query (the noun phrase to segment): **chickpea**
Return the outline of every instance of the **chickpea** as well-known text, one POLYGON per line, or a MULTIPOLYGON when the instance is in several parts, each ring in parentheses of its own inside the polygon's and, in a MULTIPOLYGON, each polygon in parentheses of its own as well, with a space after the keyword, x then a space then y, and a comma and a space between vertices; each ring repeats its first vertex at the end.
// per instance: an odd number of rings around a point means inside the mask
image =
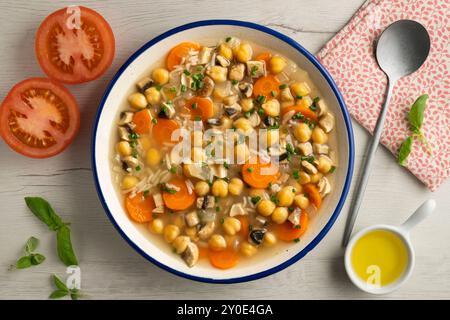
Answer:
POLYGON ((250 257, 256 254, 258 250, 257 247, 247 242, 245 242, 241 244, 240 251, 244 256, 249 257, 250 257))
POLYGON ((198 240, 197 233, 197 227, 195 226, 193 227, 191 227, 185 228, 185 233, 192 241, 196 241, 198 240))
POLYGON ((293 203, 296 189, 290 186, 285 186, 287 187, 283 187, 277 194, 277 198, 280 206, 287 207, 291 205, 293 203))
POLYGON ((180 230, 184 228, 185 224, 185 220, 183 216, 184 215, 176 215, 175 218, 172 219, 172 224, 173 224, 180 228, 180 230))
POLYGON ((322 173, 327 173, 331 170, 332 166, 332 164, 331 159, 325 156, 320 156, 318 160, 318 164, 317 169, 322 173))
POLYGON ((294 131, 294 135, 298 141, 299 140, 301 142, 306 142, 310 140, 312 133, 312 131, 306 123, 300 123, 295 127, 294 131))
POLYGON ((226 116, 222 116, 221 119, 221 128, 225 129, 229 129, 232 128, 233 122, 233 120, 226 116))
POLYGON ((328 139, 328 135, 325 133, 323 129, 317 126, 313 129, 311 139, 312 137, 313 142, 319 144, 323 144, 327 143, 328 139))
POLYGON ((300 183, 293 179, 289 179, 287 183, 289 183, 287 184, 296 190, 295 194, 298 194, 302 192, 302 187, 300 183))
POLYGON ((253 132, 253 128, 250 121, 247 119, 243 117, 240 118, 234 121, 233 125, 236 129, 241 131, 246 136, 253 132))
POLYGON ((146 163, 150 166, 157 166, 161 161, 161 155, 159 151, 155 148, 151 148, 147 151, 146 158, 146 163))
POLYGON ((164 238, 166 242, 171 243, 179 236, 180 232, 180 228, 177 226, 173 224, 168 224, 164 229, 164 238))
POLYGON ((237 164, 241 164, 245 162, 249 157, 250 156, 250 152, 246 144, 244 143, 238 143, 235 147, 235 154, 236 162, 237 164))
POLYGON ((228 193, 228 184, 226 181, 222 180, 219 179, 214 182, 212 186, 212 193, 214 196, 223 198, 227 197, 228 193))
POLYGON ((166 84, 169 80, 169 71, 163 68, 156 68, 152 73, 152 77, 155 82, 160 85, 162 85, 166 84))
POLYGON ((247 112, 253 109, 254 107, 253 99, 249 98, 245 98, 240 101, 240 106, 241 104, 242 110, 243 112, 247 112))
POLYGON ((138 142, 141 148, 145 151, 146 151, 150 148, 152 144, 150 138, 148 136, 144 135, 139 137, 138 142))
POLYGON ((310 87, 309 86, 306 82, 300 82, 302 83, 297 82, 291 85, 291 89, 294 94, 294 96, 303 96, 301 97, 308 95, 311 91, 310 87))
POLYGON ((125 175, 127 176, 124 176, 121 184, 121 188, 125 190, 130 189, 134 187, 138 184, 139 180, 137 177, 129 175, 125 175))
POLYGON ((118 153, 122 156, 130 156, 132 152, 132 149, 129 143, 130 142, 124 141, 120 141, 117 145, 117 147, 116 148, 118 153))
POLYGON ((263 244, 266 246, 270 246, 274 245, 277 241, 275 234, 271 232, 266 232, 263 239, 263 244))
POLYGON ((311 182, 311 178, 309 174, 303 171, 300 171, 299 173, 299 177, 298 181, 301 185, 306 184, 310 182, 311 182))
POLYGON ((208 183, 204 181, 198 181, 195 185, 194 189, 195 193, 199 196, 204 196, 208 194, 210 190, 210 187, 208 183))
POLYGON ((239 220, 235 218, 231 217, 225 217, 223 222, 222 226, 226 234, 232 236, 239 232, 241 228, 241 224, 239 220))
POLYGON ((152 87, 145 90, 145 96, 147 100, 147 102, 153 106, 155 106, 159 104, 161 100, 161 93, 154 87, 152 87))
POLYGON ((234 54, 236 57, 237 61, 244 63, 250 60, 251 60, 253 54, 253 50, 250 44, 246 43, 242 43, 235 49, 234 54))
POLYGON ((227 79, 228 70, 227 68, 217 65, 211 67, 207 70, 207 74, 217 83, 222 83, 226 81, 227 79))
POLYGON ((239 195, 242 193, 244 185, 242 180, 239 178, 232 178, 228 186, 228 190, 231 195, 239 195))
POLYGON ((173 247, 175 250, 177 254, 179 254, 183 253, 186 249, 191 240, 190 239, 188 236, 179 236, 175 238, 175 239, 172 243, 173 247))
POLYGON ((131 107, 137 109, 143 109, 147 107, 147 101, 144 95, 140 93, 137 92, 132 94, 128 97, 128 101, 131 107))
POLYGON ((318 173, 311 175, 311 183, 315 183, 314 184, 319 182, 319 181, 323 176, 323 174, 319 172, 318 173))
POLYGON ((213 96, 215 100, 221 101, 226 97, 229 95, 229 94, 224 87, 215 86, 214 90, 213 91, 213 96))
POLYGON ((277 207, 273 212, 271 217, 273 222, 280 224, 284 223, 287 219, 289 214, 288 215, 288 211, 286 207, 277 207))
POLYGON ((217 234, 213 234, 215 235, 212 235, 208 242, 209 248, 215 251, 220 251, 226 248, 227 247, 227 243, 225 239, 222 235, 217 234))
POLYGON ((275 145, 278 141, 279 143, 279 130, 267 130, 267 146, 270 146, 268 147, 275 145))
POLYGON ((301 194, 296 196, 295 195, 294 201, 297 206, 302 209, 306 209, 309 205, 309 200, 305 195, 301 194))
POLYGON ((257 206, 257 211, 263 216, 270 216, 274 211, 276 207, 275 203, 270 200, 266 199, 262 199, 257 206))
POLYGON ((164 229, 164 223, 162 219, 156 218, 158 219, 154 219, 151 223, 150 221, 150 229, 153 233, 158 234, 162 234, 164 229))
POLYGON ((229 60, 231 60, 233 57, 233 53, 231 48, 227 45, 223 43, 219 45, 219 55, 220 55, 229 60))
POLYGON ((269 62, 270 69, 272 73, 277 74, 283 71, 287 64, 286 60, 282 57, 278 56, 275 56, 271 58, 269 62))
POLYGON ((280 104, 278 100, 277 99, 273 99, 261 105, 262 108, 268 116, 275 117, 277 117, 280 113, 280 104))
POLYGON ((313 103, 313 101, 310 96, 305 96, 300 100, 299 99, 298 104, 303 107, 305 108, 309 108, 313 103))

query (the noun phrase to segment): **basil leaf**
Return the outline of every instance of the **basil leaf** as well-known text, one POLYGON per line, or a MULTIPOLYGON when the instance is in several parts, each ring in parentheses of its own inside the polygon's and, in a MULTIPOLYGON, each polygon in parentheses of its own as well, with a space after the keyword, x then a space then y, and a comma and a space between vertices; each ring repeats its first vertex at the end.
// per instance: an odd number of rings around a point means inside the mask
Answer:
POLYGON ((65 284, 55 275, 53 275, 53 281, 55 285, 59 290, 64 291, 68 293, 69 291, 69 290, 65 284))
POLYGON ((31 264, 35 266, 40 264, 45 260, 45 256, 41 255, 43 254, 36 253, 38 254, 33 254, 29 257, 31 257, 31 264))
POLYGON ((37 247, 39 241, 38 239, 34 237, 30 237, 27 241, 25 247, 25 251, 28 255, 29 254, 34 251, 37 247))
POLYGON ((417 99, 412 106, 408 116, 409 121, 412 127, 413 131, 417 131, 421 129, 423 123, 424 117, 424 113, 428 96, 429 95, 425 94, 417 98, 417 99))
POLYGON ((77 290, 75 291, 71 291, 70 294, 72 300, 78 300, 80 296, 77 290))
POLYGON ((42 198, 38 197, 25 197, 25 201, 28 207, 37 218, 38 218, 48 226, 50 230, 57 230, 64 225, 61 219, 55 212, 48 202, 42 198))
POLYGON ((61 261, 67 266, 74 265, 79 265, 73 249, 70 236, 70 228, 64 225, 57 230, 57 249, 58 255, 61 261))
POLYGON ((49 298, 52 299, 59 299, 68 295, 69 293, 68 291, 60 290, 56 290, 50 294, 49 298))
POLYGON ((29 256, 26 256, 22 257, 17 261, 16 266, 19 269, 23 269, 28 268, 32 266, 31 257, 29 256))
POLYGON ((406 164, 406 160, 410 153, 412 148, 413 138, 414 137, 408 136, 403 142, 400 147, 398 155, 398 162, 401 166, 405 166, 406 164))

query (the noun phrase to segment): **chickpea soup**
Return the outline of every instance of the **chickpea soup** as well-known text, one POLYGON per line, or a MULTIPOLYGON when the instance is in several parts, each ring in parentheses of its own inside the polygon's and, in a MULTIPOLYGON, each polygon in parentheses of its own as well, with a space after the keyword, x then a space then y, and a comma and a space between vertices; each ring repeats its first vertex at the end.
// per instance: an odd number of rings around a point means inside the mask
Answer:
POLYGON ((240 260, 248 259, 276 247, 300 241, 312 221, 311 216, 320 213, 322 201, 332 190, 332 174, 336 168, 335 153, 329 141, 333 140, 334 116, 305 72, 287 58, 275 52, 235 37, 228 37, 211 46, 189 41, 178 44, 168 52, 164 62, 156 66, 144 77, 136 83, 136 90, 128 96, 126 106, 117 118, 117 138, 113 158, 114 181, 120 190, 125 210, 131 220, 146 227, 149 233, 161 238, 191 268, 203 259, 217 269, 228 269, 238 265, 240 260))

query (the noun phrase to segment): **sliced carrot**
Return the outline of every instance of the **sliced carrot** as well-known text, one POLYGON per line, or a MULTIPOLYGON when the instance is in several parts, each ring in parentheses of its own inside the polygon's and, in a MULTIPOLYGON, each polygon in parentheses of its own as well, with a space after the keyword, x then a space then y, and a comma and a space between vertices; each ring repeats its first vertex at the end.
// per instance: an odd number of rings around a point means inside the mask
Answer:
POLYGON ((133 117, 133 122, 136 126, 135 125, 134 131, 139 134, 148 134, 150 131, 152 123, 152 116, 150 110, 146 109, 145 109, 135 113, 133 117))
POLYGON ((260 61, 264 61, 266 65, 266 69, 269 65, 269 62, 272 57, 272 54, 269 52, 263 52, 255 57, 255 60, 260 61))
POLYGON ((145 197, 142 192, 135 195, 134 197, 128 196, 125 199, 125 207, 128 214, 132 220, 138 223, 144 223, 152 221, 152 210, 155 209, 155 205, 152 196, 145 197))
POLYGON ((173 193, 167 191, 163 191, 162 196, 165 204, 169 209, 177 211, 184 210, 188 208, 193 205, 196 200, 196 197, 194 192, 189 193, 185 180, 181 178, 174 178, 168 182, 169 185, 173 185, 179 188, 179 190, 173 193))
POLYGON ((209 254, 209 251, 208 247, 203 247, 199 246, 199 259, 203 259, 208 258, 209 254))
POLYGON ((174 120, 161 118, 157 118, 157 123, 153 125, 152 126, 152 136, 156 142, 160 145, 164 145, 164 143, 175 143, 178 141, 172 141, 172 133, 177 129, 179 129, 179 124, 174 120))
POLYGON ((307 194, 308 197, 311 203, 318 209, 320 208, 322 202, 322 198, 317 188, 314 184, 307 184, 303 186, 303 190, 305 194, 307 194))
POLYGON ((277 237, 278 238, 283 241, 290 242, 295 241, 301 237, 306 231, 308 227, 309 221, 308 214, 304 211, 302 211, 299 224, 300 225, 294 226, 291 222, 287 221, 281 224, 276 224, 274 227, 274 231, 277 237))
POLYGON ((280 83, 278 79, 274 76, 272 75, 268 75, 260 78, 255 82, 253 91, 254 97, 263 96, 267 99, 271 98, 273 96, 272 92, 274 92, 277 97, 280 91, 279 87, 280 83))
POLYGON ((249 221, 248 217, 244 216, 240 215, 242 216, 237 216, 237 218, 240 222, 241 224, 241 228, 239 232, 240 235, 245 239, 249 238, 248 237, 249 231, 249 221))
POLYGON ((211 100, 207 98, 198 97, 194 97, 192 98, 186 102, 185 107, 189 112, 191 115, 191 119, 195 121, 197 117, 200 117, 202 121, 205 121, 210 118, 214 116, 214 109, 213 104, 211 100))
POLYGON ((239 253, 231 247, 227 247, 227 248, 221 251, 216 251, 210 250, 209 253, 209 258, 211 265, 219 269, 228 269, 233 267, 236 266, 239 261, 239 253))
POLYGON ((264 163, 258 158, 256 159, 252 158, 243 165, 241 170, 242 176, 245 182, 249 185, 255 188, 262 189, 269 187, 269 185, 276 182, 280 175, 279 168, 274 164, 270 162, 264 163))
POLYGON ((182 42, 172 48, 166 58, 166 65, 167 69, 171 71, 177 66, 181 64, 183 58, 184 58, 188 55, 190 50, 196 51, 200 50, 201 46, 197 43, 193 42, 182 42))
POLYGON ((291 106, 290 106, 282 108, 281 113, 283 115, 291 111, 295 111, 295 115, 297 113, 300 113, 305 117, 311 120, 316 121, 318 120, 316 113, 309 108, 299 105, 293 105, 291 106))

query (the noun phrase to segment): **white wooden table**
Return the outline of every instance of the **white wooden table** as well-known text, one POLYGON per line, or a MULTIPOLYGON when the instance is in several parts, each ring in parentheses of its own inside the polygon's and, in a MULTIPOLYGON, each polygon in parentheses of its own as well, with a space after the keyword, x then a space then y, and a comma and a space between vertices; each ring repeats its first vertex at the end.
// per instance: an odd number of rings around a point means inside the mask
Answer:
MULTIPOLYGON (((177 277, 151 264, 129 247, 112 226, 103 211, 94 188, 90 166, 90 138, 92 122, 101 96, 112 75, 128 56, 144 43, 159 34, 178 25, 197 20, 219 18, 248 20, 274 28, 294 38, 314 53, 343 26, 364 0, 286 0, 282 2, 270 0, 246 1, 191 0, 177 1, 156 0, 148 1, 141 0, 127 1, 110 0, 106 1, 77 1, 101 12, 110 23, 116 35, 117 53, 113 65, 101 79, 88 84, 70 87, 81 107, 82 119, 80 134, 70 148, 60 155, 46 160, 31 160, 13 152, 0 140, 0 299, 45 299, 51 291, 50 274, 64 275, 65 267, 56 259, 53 235, 28 211, 23 200, 24 196, 36 195, 45 197, 66 220, 72 222, 74 244, 82 267, 82 287, 89 298, 108 299, 122 298, 129 299, 191 299, 233 298, 244 299, 373 298, 377 298, 358 291, 348 280, 343 267, 343 254, 340 244, 351 194, 337 222, 323 241, 304 259, 279 273, 257 281, 233 285, 215 285, 199 283, 177 277), (22 245, 31 234, 41 239, 40 251, 47 255, 47 262, 33 270, 7 271, 8 267, 19 256, 22 245)), ((425 198, 434 197, 438 203, 437 212, 415 230, 412 235, 417 254, 417 262, 413 276, 405 286, 384 298, 450 298, 450 183, 446 183, 433 195, 409 173, 398 166, 391 155, 384 148, 380 148, 356 228, 378 223, 400 224, 425 198)), ((27 77, 43 75, 34 57, 34 34, 39 24, 47 14, 74 1, 34 1, 0 0, 0 24, 2 48, 0 52, 0 96, 2 100, 14 83, 27 77)), ((355 182, 368 135, 358 124, 354 123, 356 154, 355 182)))

